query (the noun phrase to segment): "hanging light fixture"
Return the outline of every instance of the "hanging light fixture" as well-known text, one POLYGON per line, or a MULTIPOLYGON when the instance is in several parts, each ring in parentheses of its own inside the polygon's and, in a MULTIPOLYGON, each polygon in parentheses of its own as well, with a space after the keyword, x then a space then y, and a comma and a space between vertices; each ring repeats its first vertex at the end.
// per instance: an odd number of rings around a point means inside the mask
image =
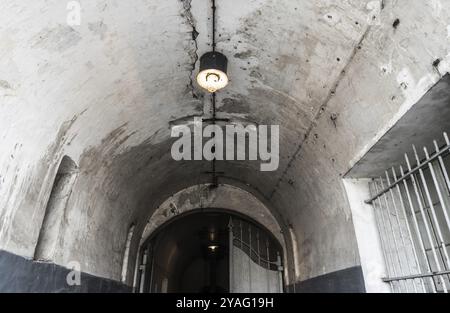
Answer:
POLYGON ((227 67, 228 61, 225 55, 216 51, 216 7, 215 0, 212 0, 212 51, 204 54, 200 59, 200 65, 199 72, 197 76, 197 81, 200 86, 205 89, 211 93, 215 93, 217 91, 226 87, 229 81, 227 74, 227 67))
POLYGON ((227 64, 228 62, 226 56, 218 52, 212 51, 204 54, 200 59, 200 70, 197 76, 197 81, 200 86, 205 89, 211 93, 215 92, 226 87, 229 81, 227 74, 227 64))

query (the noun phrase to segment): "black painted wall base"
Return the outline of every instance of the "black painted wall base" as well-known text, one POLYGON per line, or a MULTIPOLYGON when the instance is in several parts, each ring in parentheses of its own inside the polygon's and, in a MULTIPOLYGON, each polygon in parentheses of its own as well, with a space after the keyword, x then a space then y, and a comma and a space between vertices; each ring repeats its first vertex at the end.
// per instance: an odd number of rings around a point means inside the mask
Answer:
POLYGON ((288 292, 305 293, 366 293, 364 279, 361 266, 358 266, 330 273, 310 279, 296 283, 295 286, 292 285, 288 287, 288 292))
MULTIPOLYGON (((109 293, 125 293, 132 292, 132 288, 116 281, 98 277, 85 273, 81 273, 81 286, 69 286, 66 281, 67 276, 71 270, 52 263, 45 263, 37 262, 0 250, 0 292, 40 292, 45 293, 54 292, 109 293)), ((350 268, 330 273, 300 282, 287 287, 287 292, 306 293, 365 293, 365 287, 361 266, 350 268)))
POLYGON ((51 263, 44 263, 38 262, 18 256, 2 250, 0 250, 0 292, 4 293, 7 292, 31 292, 48 293, 52 292, 65 293, 75 292, 88 293, 121 293, 132 292, 131 287, 125 285, 119 282, 94 276, 86 273, 81 273, 81 286, 69 286, 66 281, 66 277, 70 272, 70 270, 61 266, 51 263))

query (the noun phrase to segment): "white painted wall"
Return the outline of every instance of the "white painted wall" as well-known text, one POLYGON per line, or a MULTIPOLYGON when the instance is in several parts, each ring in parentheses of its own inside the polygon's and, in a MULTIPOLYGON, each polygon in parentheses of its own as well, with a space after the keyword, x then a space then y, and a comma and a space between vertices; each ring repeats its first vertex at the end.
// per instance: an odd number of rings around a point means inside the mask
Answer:
POLYGON ((371 199, 369 188, 369 179, 344 179, 343 181, 351 211, 353 224, 355 229, 355 233, 358 246, 360 260, 365 282, 366 291, 370 293, 387 293, 391 291, 389 285, 381 280, 387 276, 384 258, 379 234, 372 205, 365 204, 365 200, 371 199))

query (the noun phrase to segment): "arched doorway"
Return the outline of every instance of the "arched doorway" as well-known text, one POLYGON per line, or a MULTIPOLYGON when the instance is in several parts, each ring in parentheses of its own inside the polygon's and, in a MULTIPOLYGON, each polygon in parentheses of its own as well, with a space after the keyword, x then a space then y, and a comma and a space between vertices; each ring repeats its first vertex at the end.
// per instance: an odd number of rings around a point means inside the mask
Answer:
POLYGON ((169 292, 210 293, 233 292, 282 292, 283 286, 282 247, 273 235, 261 225, 250 219, 225 210, 209 209, 190 211, 171 220, 160 227, 152 234, 141 247, 137 280, 138 292, 150 292, 154 293, 169 292))

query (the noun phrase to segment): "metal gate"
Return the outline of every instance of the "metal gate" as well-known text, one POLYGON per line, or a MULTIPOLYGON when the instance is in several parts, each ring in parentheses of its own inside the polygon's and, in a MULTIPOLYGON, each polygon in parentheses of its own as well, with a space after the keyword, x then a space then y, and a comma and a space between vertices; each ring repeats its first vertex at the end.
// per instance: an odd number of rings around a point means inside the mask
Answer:
POLYGON ((266 232, 261 231, 253 225, 244 221, 234 218, 230 218, 229 227, 229 257, 230 289, 230 293, 279 293, 283 292, 283 270, 280 250, 266 232))
POLYGON ((444 132, 444 146, 439 146, 437 140, 432 143, 432 153, 425 146, 420 154, 413 146, 414 162, 405 152, 404 156, 406 167, 392 168, 385 172, 384 176, 373 180, 370 185, 372 198, 366 202, 373 205, 382 246, 388 277, 384 278, 385 282, 389 283, 393 292, 443 292, 447 293, 450 287, 450 260, 449 256, 450 236, 450 183, 448 171, 450 160, 450 144, 448 135, 444 132))

